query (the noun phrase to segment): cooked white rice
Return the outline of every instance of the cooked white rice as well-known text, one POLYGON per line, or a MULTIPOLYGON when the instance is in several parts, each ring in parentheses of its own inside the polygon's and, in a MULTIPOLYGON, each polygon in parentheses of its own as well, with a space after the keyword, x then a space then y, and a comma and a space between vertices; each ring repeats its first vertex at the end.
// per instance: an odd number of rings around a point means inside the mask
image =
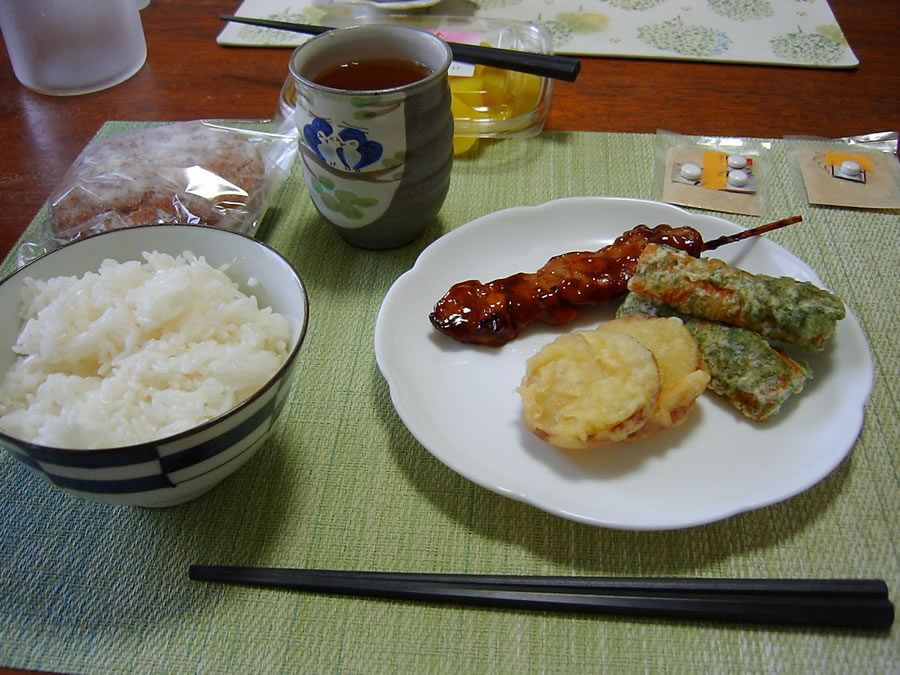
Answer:
POLYGON ((181 432, 231 409, 264 385, 285 361, 290 343, 289 321, 269 308, 260 309, 254 296, 244 295, 226 273, 188 252, 176 257, 155 252, 142 255, 146 262, 105 260, 98 271, 75 277, 59 277, 45 281, 26 279, 23 285, 21 312, 24 323, 13 350, 20 355, 0 385, 0 429, 14 437, 53 447, 80 448, 114 447, 157 439, 181 432))

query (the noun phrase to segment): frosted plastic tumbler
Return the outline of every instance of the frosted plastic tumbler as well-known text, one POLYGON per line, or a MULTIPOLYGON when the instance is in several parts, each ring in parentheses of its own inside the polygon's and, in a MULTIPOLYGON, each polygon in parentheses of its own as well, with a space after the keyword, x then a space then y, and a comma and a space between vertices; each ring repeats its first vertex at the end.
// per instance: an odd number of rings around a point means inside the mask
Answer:
POLYGON ((87 93, 104 89, 126 80, 140 70, 146 60, 147 50, 138 6, 134 0, 0 0, 0 26, 15 75, 22 84, 38 92, 54 95, 70 95, 87 93))

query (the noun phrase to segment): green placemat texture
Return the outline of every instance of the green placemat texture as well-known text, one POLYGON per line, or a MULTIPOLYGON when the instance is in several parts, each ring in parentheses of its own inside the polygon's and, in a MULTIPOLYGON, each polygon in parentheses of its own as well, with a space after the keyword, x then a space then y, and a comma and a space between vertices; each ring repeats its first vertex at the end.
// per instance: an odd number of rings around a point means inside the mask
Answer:
MULTIPOLYGON (((394 280, 412 265, 423 248, 445 232, 494 210, 582 194, 652 198, 654 137, 638 135, 551 132, 529 139, 482 143, 476 157, 456 161, 450 194, 437 222, 413 245, 386 252, 363 251, 345 244, 313 210, 298 170, 288 178, 260 234, 295 265, 308 287, 312 314, 296 386, 273 435, 250 463, 205 496, 179 507, 154 510, 98 505, 50 489, 6 454, 0 455, 0 666, 73 672, 603 672, 899 672, 900 654, 896 628, 886 633, 779 629, 504 611, 309 595, 189 582, 189 563, 480 573, 884 578, 894 595, 900 587, 900 481, 897 461, 900 390, 898 383, 898 214, 812 207, 794 191, 782 144, 774 141, 769 216, 803 215, 804 223, 769 236, 808 262, 856 314, 869 340, 877 373, 863 431, 851 455, 826 480, 786 502, 701 527, 665 532, 612 531, 570 522, 480 488, 446 468, 416 442, 397 418, 373 354, 373 328, 382 299, 394 280)), ((127 123, 108 123, 102 134, 130 127, 127 123)), ((750 227, 762 219, 727 216, 750 227)))

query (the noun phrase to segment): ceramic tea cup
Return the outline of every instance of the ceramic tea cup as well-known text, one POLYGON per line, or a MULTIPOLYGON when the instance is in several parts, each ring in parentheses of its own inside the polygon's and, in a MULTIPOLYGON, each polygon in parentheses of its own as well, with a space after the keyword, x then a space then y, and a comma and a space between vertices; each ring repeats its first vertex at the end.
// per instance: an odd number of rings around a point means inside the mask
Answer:
POLYGON ((332 30, 311 39, 294 50, 289 65, 297 93, 295 120, 299 133, 299 157, 307 187, 318 212, 333 225, 345 240, 363 248, 382 249, 404 245, 415 239, 436 217, 448 193, 453 156, 453 120, 447 72, 453 56, 446 42, 425 31, 399 25, 363 25, 332 30))

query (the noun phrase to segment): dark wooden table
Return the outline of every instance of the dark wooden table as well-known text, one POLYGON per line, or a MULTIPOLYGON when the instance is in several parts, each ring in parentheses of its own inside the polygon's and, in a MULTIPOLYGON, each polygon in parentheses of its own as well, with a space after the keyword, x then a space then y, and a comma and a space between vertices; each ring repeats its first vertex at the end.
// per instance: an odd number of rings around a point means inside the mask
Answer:
MULTIPOLYGON (((546 129, 654 133, 659 129, 688 134, 771 137, 800 134, 833 137, 900 129, 900 39, 897 0, 830 0, 831 7, 861 65, 852 71, 645 60, 585 58, 577 83, 556 83, 546 129)), ((76 97, 52 97, 30 92, 16 81, 4 47, 0 53, 0 101, 3 147, 0 157, 0 189, 4 198, 0 210, 0 253, 6 255, 79 152, 106 120, 184 120, 208 117, 261 119, 272 117, 286 72, 290 49, 234 48, 218 46, 215 39, 223 27, 218 14, 235 12, 240 0, 153 0, 142 14, 149 56, 142 70, 127 82, 105 91, 76 97)))

